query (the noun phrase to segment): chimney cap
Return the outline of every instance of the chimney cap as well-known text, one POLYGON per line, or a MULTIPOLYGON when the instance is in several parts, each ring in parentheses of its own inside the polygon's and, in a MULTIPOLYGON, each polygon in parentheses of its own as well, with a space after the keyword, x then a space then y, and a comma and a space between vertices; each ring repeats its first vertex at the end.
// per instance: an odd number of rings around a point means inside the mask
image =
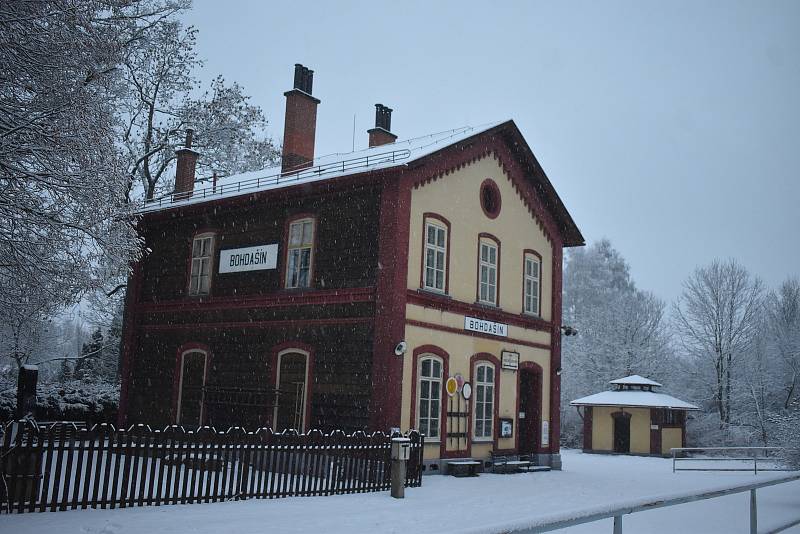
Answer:
POLYGON ((391 119, 392 109, 382 104, 378 103, 374 105, 376 109, 375 124, 375 128, 379 128, 391 132, 391 119))
POLYGON ((184 145, 180 147, 175 150, 176 153, 187 152, 195 153, 196 154, 200 154, 192 148, 194 135, 194 129, 190 128, 187 128, 185 138, 184 145))

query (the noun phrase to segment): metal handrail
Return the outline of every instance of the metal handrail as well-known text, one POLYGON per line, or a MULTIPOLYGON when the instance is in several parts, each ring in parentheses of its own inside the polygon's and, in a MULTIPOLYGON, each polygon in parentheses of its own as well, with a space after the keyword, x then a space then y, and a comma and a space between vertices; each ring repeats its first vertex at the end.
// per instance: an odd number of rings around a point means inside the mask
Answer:
MULTIPOLYGON (((672 462, 673 473, 679 471, 752 471, 756 475, 759 471, 790 471, 790 469, 777 468, 771 467, 762 467, 759 469, 758 462, 759 458, 758 451, 785 451, 789 449, 781 447, 757 447, 749 446, 747 447, 693 447, 671 448, 672 462), (741 468, 680 468, 676 466, 678 461, 700 461, 704 462, 711 461, 753 461, 753 468, 741 468), (751 452, 752 455, 744 457, 719 457, 711 458, 705 457, 701 458, 679 457, 679 454, 685 452, 732 452, 739 451, 751 452)), ((762 455, 761 460, 766 459, 762 455)))
POLYGON ((395 163, 409 158, 411 154, 410 149, 401 149, 348 159, 289 172, 282 172, 262 177, 255 178, 183 192, 172 193, 158 198, 145 201, 145 205, 138 210, 142 213, 152 211, 188 200, 212 198, 219 197, 226 194, 247 192, 267 186, 299 181, 306 178, 316 177, 368 167, 384 163, 395 163))
MULTIPOLYGON (((750 534, 758 534, 757 522, 757 507, 756 490, 762 488, 800 480, 800 472, 766 481, 736 485, 726 488, 696 493, 687 493, 667 498, 648 499, 637 501, 600 512, 592 511, 580 512, 568 519, 545 522, 533 522, 528 525, 518 525, 500 528, 499 532, 511 534, 530 534, 548 532, 582 524, 590 523, 605 519, 613 519, 613 534, 622 534, 622 517, 629 514, 725 496, 739 493, 750 492, 750 534)), ((800 524, 800 517, 780 526, 761 533, 763 534, 774 534, 800 524)))

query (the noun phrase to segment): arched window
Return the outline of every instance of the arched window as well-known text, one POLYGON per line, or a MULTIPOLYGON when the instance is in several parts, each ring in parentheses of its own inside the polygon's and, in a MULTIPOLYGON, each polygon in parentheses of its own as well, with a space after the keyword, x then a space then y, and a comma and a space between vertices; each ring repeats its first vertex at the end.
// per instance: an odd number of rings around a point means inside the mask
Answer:
POLYGON ((474 388, 474 435, 475 439, 492 439, 494 435, 495 368, 492 363, 481 361, 475 365, 474 388))
POLYGON ((498 307, 499 283, 500 240, 489 234, 483 233, 479 235, 478 254, 478 302, 498 307))
POLYGON ((285 284, 285 288, 307 288, 312 286, 313 262, 315 231, 315 221, 313 217, 305 217, 290 221, 288 227, 285 284))
POLYGON ((191 258, 189 286, 189 295, 209 295, 213 268, 214 242, 215 234, 206 232, 196 235, 193 240, 191 258))
POLYGON ((523 309, 524 313, 537 316, 541 316, 541 257, 535 252, 531 250, 526 250, 524 254, 523 289, 523 309))
POLYGON ((427 355, 420 358, 418 362, 418 389, 419 393, 417 415, 418 413, 417 427, 421 433, 430 439, 440 439, 442 387, 443 363, 439 357, 427 355))
POLYGON ((276 431, 282 431, 286 429, 294 429, 300 432, 304 432, 306 424, 309 388, 309 351, 293 348, 288 348, 278 353, 276 364, 277 368, 276 377, 277 402, 273 413, 273 426, 276 431))
POLYGON ((450 223, 444 218, 434 213, 424 213, 424 221, 422 283, 423 289, 444 293, 448 292, 448 275, 450 228, 450 223))
POLYGON ((192 427, 198 427, 202 425, 204 420, 204 390, 207 373, 208 354, 205 350, 191 349, 182 353, 180 359, 180 372, 176 418, 176 423, 192 427))

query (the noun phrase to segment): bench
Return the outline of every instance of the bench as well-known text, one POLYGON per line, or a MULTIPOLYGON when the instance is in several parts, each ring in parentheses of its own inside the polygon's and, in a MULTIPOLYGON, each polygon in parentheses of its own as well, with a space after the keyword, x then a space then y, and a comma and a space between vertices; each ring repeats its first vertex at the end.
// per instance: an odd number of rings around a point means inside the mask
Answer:
POLYGON ((458 477, 471 477, 478 476, 477 469, 482 463, 479 461, 468 459, 470 460, 455 460, 447 462, 448 470, 448 474, 458 477))

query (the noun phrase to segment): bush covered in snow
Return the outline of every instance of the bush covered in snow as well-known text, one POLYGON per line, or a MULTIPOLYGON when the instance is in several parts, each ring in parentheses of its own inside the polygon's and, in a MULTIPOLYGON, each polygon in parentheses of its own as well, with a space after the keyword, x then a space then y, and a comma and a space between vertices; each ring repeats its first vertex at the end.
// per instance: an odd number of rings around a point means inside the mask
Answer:
MULTIPOLYGON (((37 387, 37 404, 35 418, 40 421, 66 420, 83 421, 89 424, 104 422, 116 423, 119 398, 119 384, 74 380, 62 382, 39 383, 37 387)), ((0 421, 6 421, 13 418, 16 405, 16 384, 8 379, 0 379, 0 421)))

